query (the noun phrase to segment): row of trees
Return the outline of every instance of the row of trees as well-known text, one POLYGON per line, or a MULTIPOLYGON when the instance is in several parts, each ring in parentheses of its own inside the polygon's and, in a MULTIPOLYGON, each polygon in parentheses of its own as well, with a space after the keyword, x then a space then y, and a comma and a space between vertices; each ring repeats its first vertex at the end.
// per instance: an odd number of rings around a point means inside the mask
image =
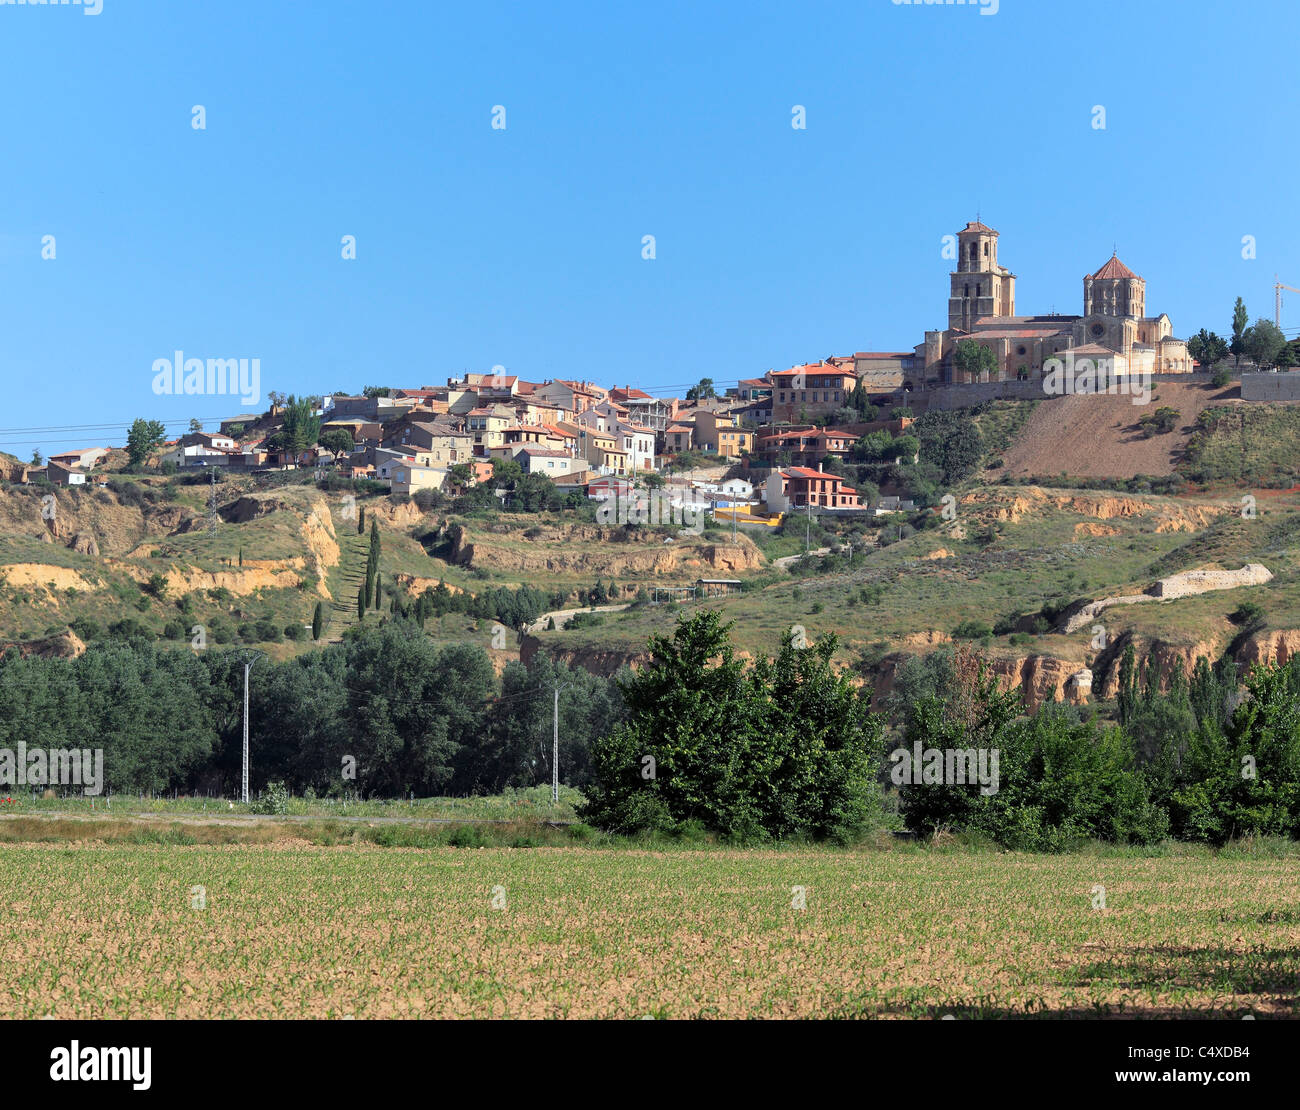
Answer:
MULTIPOLYGON (((942 828, 978 832, 1009 848, 1056 851, 1089 839, 1151 844, 1168 836, 1217 844, 1248 834, 1300 837, 1300 662, 1254 669, 1239 690, 1233 666, 1199 661, 1191 677, 1148 660, 1140 669, 1130 649, 1120 662, 1120 725, 1107 725, 1073 707, 1051 704, 1025 715, 1018 693, 1003 690, 974 651, 961 649, 916 660, 901 669, 889 708, 900 725, 894 736, 907 750, 998 753, 998 782, 903 781, 898 787, 899 812, 909 829, 926 833, 942 828)), ((802 650, 788 637, 776 659, 745 668, 734 658, 727 629, 707 610, 651 642, 652 662, 622 685, 627 721, 595 744, 588 818, 622 832, 677 829, 692 824, 740 838, 793 836, 852 837, 881 819, 880 785, 891 778, 886 763, 887 718, 868 711, 868 697, 832 672, 833 637, 802 650)))
MULTIPOLYGON (((1232 665, 1200 662, 1189 676, 1126 651, 1119 672, 1119 724, 1104 724, 1087 710, 1052 704, 1025 715, 1018 694, 1003 691, 971 649, 936 654, 901 666, 883 714, 871 711, 869 692, 832 668, 833 637, 805 646, 787 636, 776 657, 748 665, 738 658, 716 611, 702 609, 650 643, 650 663, 611 681, 537 656, 526 666, 512 661, 499 680, 484 648, 469 644, 435 645, 408 619, 350 628, 342 642, 282 663, 258 662, 250 689, 254 787, 279 779, 295 790, 380 796, 488 793, 550 779, 552 690, 560 687, 561 778, 587 792, 586 819, 615 832, 705 830, 740 839, 811 837, 849 840, 885 820, 893 748, 998 752, 998 783, 902 782, 893 796, 906 826, 916 831, 971 830, 1011 848, 1052 851, 1089 839, 1150 843, 1168 836, 1216 844, 1248 834, 1300 837, 1300 661, 1254 669, 1240 688, 1232 665)), ((233 791, 241 753, 243 657, 240 652, 167 650, 145 641, 96 644, 76 660, 0 658, 0 748, 104 748, 107 782, 114 791, 233 791)))
POLYGON ((1243 356, 1262 369, 1274 367, 1287 370, 1298 362, 1296 351, 1275 322, 1263 317, 1257 318, 1252 325, 1243 298, 1237 297, 1234 307, 1230 341, 1204 328, 1188 340, 1188 353, 1204 367, 1213 367, 1231 355, 1238 367, 1243 356))
MULTIPOLYGON (((560 684, 561 777, 581 788, 590 778, 588 752, 596 736, 611 732, 623 712, 616 683, 539 657, 526 666, 512 661, 498 681, 485 649, 463 644, 438 647, 408 621, 350 629, 344 641, 284 662, 257 662, 249 685, 253 788, 281 780, 296 792, 382 796, 489 793, 550 780, 552 687, 560 684), (355 778, 348 777, 346 756, 355 761, 355 778)), ((211 649, 197 653, 139 641, 96 644, 77 660, 7 657, 0 659, 0 747, 103 748, 107 785, 114 792, 236 791, 242 755, 243 653, 211 649)))

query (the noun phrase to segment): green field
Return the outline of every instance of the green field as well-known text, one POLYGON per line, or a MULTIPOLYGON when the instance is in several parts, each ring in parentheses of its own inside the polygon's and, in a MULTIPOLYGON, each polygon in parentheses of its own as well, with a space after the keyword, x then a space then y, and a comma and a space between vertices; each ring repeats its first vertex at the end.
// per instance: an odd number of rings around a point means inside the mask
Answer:
POLYGON ((906 844, 848 851, 598 848, 399 848, 311 845, 284 825, 265 846, 10 843, 0 859, 1 941, 8 956, 0 970, 0 1015, 23 1018, 176 1017, 870 1017, 1295 1015, 1300 965, 1300 857, 1269 846, 1213 853, 1173 848, 1168 855, 1110 851, 1053 858, 906 844))

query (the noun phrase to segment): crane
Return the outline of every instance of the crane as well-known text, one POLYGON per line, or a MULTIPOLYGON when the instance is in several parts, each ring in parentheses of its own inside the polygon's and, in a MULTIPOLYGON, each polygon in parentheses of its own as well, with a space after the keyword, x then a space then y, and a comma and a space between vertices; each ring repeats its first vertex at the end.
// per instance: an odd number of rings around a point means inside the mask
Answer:
POLYGON ((1293 287, 1280 282, 1276 273, 1275 275, 1275 324, 1280 328, 1280 317, 1282 305, 1282 295, 1283 289, 1300 294, 1300 288, 1293 287))

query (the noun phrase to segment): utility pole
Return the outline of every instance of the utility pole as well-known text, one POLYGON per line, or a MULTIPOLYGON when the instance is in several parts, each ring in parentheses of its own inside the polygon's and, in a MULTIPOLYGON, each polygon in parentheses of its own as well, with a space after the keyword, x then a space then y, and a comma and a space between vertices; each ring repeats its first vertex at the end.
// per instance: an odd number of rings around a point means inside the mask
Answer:
POLYGON ((244 804, 248 804, 249 800, 249 677, 251 669, 264 653, 257 651, 251 653, 252 659, 246 656, 244 662, 243 746, 242 755, 241 799, 244 804))
POLYGON ((558 805, 558 793, 559 779, 558 770, 559 754, 558 743, 559 739, 558 726, 558 702, 560 690, 568 685, 567 683, 556 683, 553 688, 554 697, 553 712, 553 804, 558 805))
POLYGON ((810 554, 810 533, 811 511, 812 503, 810 494, 807 503, 806 541, 805 550, 805 555, 810 554))
POLYGON ((218 522, 215 470, 210 470, 210 488, 209 521, 210 537, 215 540, 217 532, 217 520, 218 522))

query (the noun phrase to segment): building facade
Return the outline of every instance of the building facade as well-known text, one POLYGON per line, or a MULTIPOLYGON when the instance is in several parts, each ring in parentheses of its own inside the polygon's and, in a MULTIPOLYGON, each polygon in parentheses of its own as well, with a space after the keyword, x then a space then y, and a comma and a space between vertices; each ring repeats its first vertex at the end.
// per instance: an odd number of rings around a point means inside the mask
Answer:
POLYGON ((948 385, 980 380, 1035 380, 1043 377, 1045 363, 1054 358, 1077 357, 1112 358, 1119 373, 1191 372, 1193 366, 1184 341, 1175 337, 1168 315, 1147 316, 1146 283, 1114 254, 1099 270, 1085 276, 1082 315, 1016 315, 1016 275, 999 263, 999 232, 977 221, 957 233, 957 269, 950 274, 947 330, 926 333, 925 341, 916 348, 916 372, 904 371, 905 386, 919 387, 922 365, 924 380, 948 385), (992 351, 997 368, 977 375, 961 369, 953 357, 959 342, 974 342, 992 351), (1077 350, 1085 347, 1093 348, 1090 355, 1077 350))

